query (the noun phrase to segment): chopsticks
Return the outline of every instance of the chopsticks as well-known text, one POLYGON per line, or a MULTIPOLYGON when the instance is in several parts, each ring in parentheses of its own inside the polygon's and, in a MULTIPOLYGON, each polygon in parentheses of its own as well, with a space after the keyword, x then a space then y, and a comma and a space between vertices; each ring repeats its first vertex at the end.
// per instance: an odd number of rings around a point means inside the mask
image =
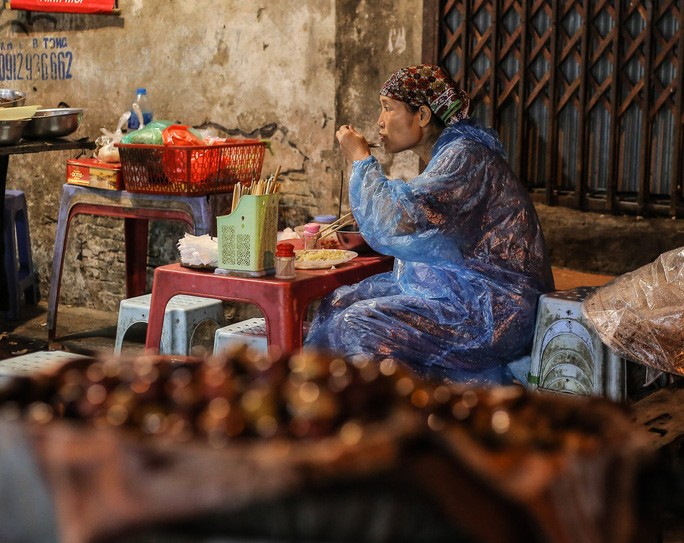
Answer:
POLYGON ((346 226, 355 222, 355 220, 351 212, 350 212, 340 218, 319 231, 317 240, 319 240, 332 234, 336 232, 340 229, 346 226))
POLYGON ((249 186, 238 183, 234 186, 231 207, 231 213, 236 209, 241 197, 245 195, 251 195, 255 196, 271 194, 279 192, 281 185, 281 183, 277 181, 282 167, 278 166, 274 175, 266 180, 260 179, 256 183, 253 179, 249 186))

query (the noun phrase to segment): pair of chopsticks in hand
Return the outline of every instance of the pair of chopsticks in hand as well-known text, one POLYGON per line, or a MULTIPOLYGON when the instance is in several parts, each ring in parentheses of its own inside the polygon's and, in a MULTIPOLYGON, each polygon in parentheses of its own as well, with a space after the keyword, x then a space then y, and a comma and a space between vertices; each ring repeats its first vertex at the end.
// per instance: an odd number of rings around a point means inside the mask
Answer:
POLYGON ((232 199, 231 212, 235 211, 240 199, 244 195, 252 195, 256 196, 261 195, 265 195, 279 192, 281 184, 277 180, 281 170, 281 166, 278 166, 274 175, 273 175, 267 180, 261 179, 255 183, 254 179, 249 186, 245 186, 240 183, 238 183, 234 186, 232 199))
POLYGON ((324 228, 320 230, 318 234, 317 241, 332 234, 336 232, 340 229, 346 226, 355 222, 355 220, 351 212, 349 212, 324 228))

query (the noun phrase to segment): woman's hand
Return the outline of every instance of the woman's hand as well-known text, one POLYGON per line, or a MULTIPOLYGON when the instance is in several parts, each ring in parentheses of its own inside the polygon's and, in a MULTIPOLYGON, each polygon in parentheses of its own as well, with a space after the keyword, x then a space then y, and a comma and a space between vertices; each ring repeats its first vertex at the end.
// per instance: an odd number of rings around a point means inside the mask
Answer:
POLYGON ((369 145, 366 139, 353 128, 349 125, 342 125, 336 133, 336 136, 344 156, 349 160, 353 161, 362 160, 371 155, 369 145))

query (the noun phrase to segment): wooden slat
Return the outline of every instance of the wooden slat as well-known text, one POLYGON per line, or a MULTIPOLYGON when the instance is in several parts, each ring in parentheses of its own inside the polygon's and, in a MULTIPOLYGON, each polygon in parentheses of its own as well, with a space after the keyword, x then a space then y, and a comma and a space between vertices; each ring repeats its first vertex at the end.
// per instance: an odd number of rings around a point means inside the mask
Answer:
MULTIPOLYGON (((641 135, 640 158, 640 165, 638 183, 637 210, 639 214, 643 215, 647 213, 646 205, 649 200, 649 184, 650 178, 649 174, 650 168, 651 126, 648 121, 651 102, 651 86, 647 84, 643 86, 644 90, 643 100, 641 101, 642 121, 644 124, 641 135)), ((652 22, 650 10, 645 12, 646 18, 645 30, 643 34, 644 47, 643 48, 644 70, 646 74, 650 74, 652 61, 651 56, 652 22)))
MULTIPOLYGON (((617 190, 619 179, 617 174, 618 168, 619 149, 618 145, 619 133, 618 134, 619 125, 618 100, 620 79, 618 75, 614 73, 611 83, 610 96, 611 128, 609 132, 608 177, 606 201, 607 211, 614 212, 616 208, 617 190)), ((621 41, 620 36, 620 31, 622 27, 621 10, 622 3, 618 1, 616 6, 615 15, 615 23, 612 32, 612 48, 613 54, 612 61, 612 65, 616 66, 621 41)))
POLYGON ((682 196, 682 160, 683 162, 682 153, 677 152, 682 149, 683 139, 683 131, 684 125, 682 121, 682 117, 684 106, 684 10, 680 6, 679 11, 677 63, 677 83, 675 91, 675 124, 673 137, 674 141, 673 147, 675 151, 675 156, 673 166, 673 175, 670 187, 670 216, 677 216, 677 208, 681 202, 682 196))
POLYGON ((557 170, 553 166, 559 162, 558 136, 557 109, 555 108, 557 91, 558 55, 558 24, 561 0, 552 0, 552 32, 550 50, 551 66, 549 82, 549 90, 550 102, 549 111, 550 115, 547 138, 548 139, 549 157, 546 168, 546 181, 545 186, 546 202, 550 205, 556 205, 556 187, 559 183, 559 179, 556 175, 557 170))
POLYGON ((421 58, 423 63, 430 64, 439 64, 439 23, 440 19, 439 0, 423 0, 423 22, 422 45, 422 53, 421 58))

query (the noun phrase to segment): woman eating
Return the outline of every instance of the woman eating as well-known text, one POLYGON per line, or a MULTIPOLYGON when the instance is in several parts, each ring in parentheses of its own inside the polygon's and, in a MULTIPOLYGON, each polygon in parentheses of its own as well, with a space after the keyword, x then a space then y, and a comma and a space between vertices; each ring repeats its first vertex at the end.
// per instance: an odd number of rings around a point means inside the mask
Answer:
POLYGON ((502 145, 494 131, 482 127, 468 117, 470 98, 441 68, 429 64, 402 68, 389 78, 380 91, 381 112, 377 123, 382 147, 391 154, 411 150, 427 165, 422 173, 408 182, 387 178, 364 137, 347 124, 335 133, 344 156, 353 163, 349 189, 350 208, 366 241, 377 252, 395 257, 394 271, 372 277, 352 286, 341 287, 323 300, 304 344, 346 356, 399 361, 424 377, 497 385, 510 382, 511 374, 506 365, 530 353, 539 294, 553 290, 553 278, 541 229, 533 204, 506 161, 502 145))

